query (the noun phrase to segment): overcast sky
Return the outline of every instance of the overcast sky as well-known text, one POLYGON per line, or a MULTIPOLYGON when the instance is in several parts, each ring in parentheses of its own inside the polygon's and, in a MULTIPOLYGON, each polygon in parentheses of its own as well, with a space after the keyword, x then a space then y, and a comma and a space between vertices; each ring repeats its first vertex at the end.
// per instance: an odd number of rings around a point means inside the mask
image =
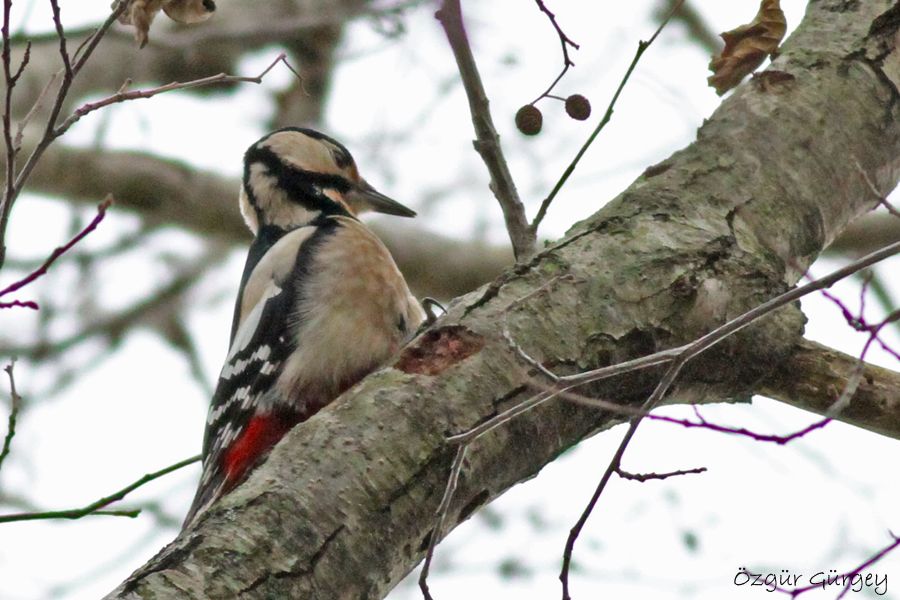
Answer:
MULTIPOLYGON (((807 573, 850 568, 888 542, 887 530, 900 531, 899 443, 837 422, 785 448, 740 439, 652 422, 644 424, 627 452, 625 467, 638 473, 708 466, 708 474, 645 484, 617 481, 608 490, 577 548, 574 589, 578 598, 720 599, 761 597, 760 589, 736 588, 731 581, 739 568, 807 573)), ((487 176, 472 146, 468 109, 445 41, 427 5, 408 13, 404 35, 388 39, 365 18, 348 27, 326 114, 327 131, 351 148, 363 175, 383 191, 421 212, 420 225, 449 236, 506 242, 502 218, 487 188, 487 176)), ((120 488, 141 476, 199 452, 208 395, 191 378, 182 357, 150 331, 130 333, 117 353, 101 358, 74 386, 31 409, 22 421, 0 483, 6 493, 22 493, 45 508, 77 507, 120 488)), ((595 115, 584 124, 566 118, 561 104, 544 101, 544 134, 527 139, 513 129, 514 111, 544 89, 561 67, 558 38, 532 2, 463 2, 472 41, 511 168, 531 214, 591 130, 624 72, 638 42, 653 33, 651 0, 623 3, 547 1, 569 36, 582 45, 557 93, 584 93, 593 102, 595 115)), ((515 488, 455 532, 439 549, 431 586, 438 598, 555 598, 559 596, 558 567, 567 529, 575 522, 623 431, 619 427, 594 437, 546 468, 537 479, 515 488)), ((545 220, 543 235, 556 238, 630 184, 642 171, 693 140, 697 127, 721 101, 706 85, 708 56, 673 25, 648 52, 622 96, 612 123, 596 142, 545 220)), ((159 530, 153 518, 124 519, 97 516, 72 523, 33 522, 0 526, 0 598, 99 598, 173 537, 176 530, 159 530)), ((234 94, 198 100, 177 93, 116 107, 78 123, 64 143, 136 149, 181 159, 195 167, 237 176, 243 150, 265 132, 262 123, 272 110, 268 92, 286 86, 291 75, 279 67, 259 86, 247 85, 234 94)), ((213 382, 225 353, 232 305, 244 256, 237 250, 196 292, 188 326, 199 341, 204 371, 213 382)), ((71 212, 58 201, 24 194, 15 211, 8 242, 16 257, 41 257, 65 238, 71 212)), ((761 431, 790 433, 812 422, 816 416, 759 398, 751 405, 704 407, 706 418, 761 431)), ((101 282, 108 307, 125 306, 166 276, 165 265, 128 253, 110 263, 101 282)), ((833 304, 816 295, 803 301, 809 337, 854 354, 865 339, 848 328, 833 304)), ((158 500, 172 515, 185 513, 200 469, 191 467, 139 490, 125 505, 158 500)), ((715 31, 730 29, 753 18, 756 2, 693 1, 715 31)), ((86 248, 103 246, 138 227, 136 218, 114 213, 86 243, 86 248)), ((61 4, 68 27, 100 20, 110 4, 106 1, 61 4)), ((183 257, 200 253, 199 245, 187 234, 169 230, 153 237, 155 247, 183 257)), ((26 332, 34 327, 33 315, 0 313, 0 332, 26 332)), ((47 280, 64 310, 73 276, 62 268, 47 280)), ((31 3, 28 28, 41 31, 49 25, 45 3, 31 3)), ((899 259, 880 266, 895 297, 900 297, 899 259)), ((255 74, 278 53, 273 47, 241 65, 244 74, 255 74)), ((900 580, 900 552, 872 569, 900 580)), ((858 282, 837 285, 833 292, 855 307, 858 282)), ((799 23, 805 2, 784 0, 789 26, 799 23)), ((39 390, 42 370, 29 366, 16 373, 39 390)), ((419 591, 407 583, 392 593, 392 600, 418 599, 419 591)), ((897 369, 896 361, 875 349, 870 361, 897 369)), ((820 276, 839 265, 832 259, 814 264, 813 273, 820 276)), ((665 408, 662 413, 688 416, 684 408, 665 408)), ((885 337, 900 347, 895 327, 885 337)), ((29 3, 15 3, 19 20, 29 3)), ((834 598, 834 591, 808 598, 834 598)))

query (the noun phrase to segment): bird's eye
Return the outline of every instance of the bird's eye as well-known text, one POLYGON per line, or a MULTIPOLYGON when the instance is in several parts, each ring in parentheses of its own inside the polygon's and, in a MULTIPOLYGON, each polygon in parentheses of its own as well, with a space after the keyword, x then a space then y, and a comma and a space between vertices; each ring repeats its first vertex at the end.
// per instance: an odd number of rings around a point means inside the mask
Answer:
POLYGON ((338 148, 332 148, 332 156, 335 163, 339 168, 344 169, 352 163, 352 158, 345 152, 338 148))

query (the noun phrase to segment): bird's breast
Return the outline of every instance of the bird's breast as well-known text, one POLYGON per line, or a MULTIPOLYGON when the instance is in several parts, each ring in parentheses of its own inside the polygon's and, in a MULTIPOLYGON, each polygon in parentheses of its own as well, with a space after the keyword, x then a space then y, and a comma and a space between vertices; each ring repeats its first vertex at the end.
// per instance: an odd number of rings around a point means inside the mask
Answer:
POLYGON ((278 383, 280 389, 289 395, 308 393, 311 387, 324 396, 336 395, 382 364, 397 351, 407 335, 410 327, 416 328, 420 321, 415 310, 420 310, 388 251, 376 236, 357 220, 339 217, 342 226, 320 246, 304 281, 300 282, 296 310, 293 316, 296 348, 287 362, 278 383))

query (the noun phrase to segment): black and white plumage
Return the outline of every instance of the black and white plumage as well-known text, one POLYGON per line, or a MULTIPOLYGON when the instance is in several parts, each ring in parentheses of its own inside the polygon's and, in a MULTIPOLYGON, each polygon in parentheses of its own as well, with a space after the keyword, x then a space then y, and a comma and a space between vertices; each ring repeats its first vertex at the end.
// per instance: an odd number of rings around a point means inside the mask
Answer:
POLYGON ((271 133, 251 146, 245 154, 243 183, 240 198, 242 214, 256 236, 248 255, 232 324, 230 347, 209 411, 203 445, 203 468, 200 485, 184 525, 189 525, 219 497, 240 483, 289 429, 308 418, 395 353, 424 320, 424 313, 383 244, 355 215, 367 210, 412 217, 415 213, 374 190, 359 174, 351 155, 341 144, 322 134, 308 129, 288 128, 271 133))

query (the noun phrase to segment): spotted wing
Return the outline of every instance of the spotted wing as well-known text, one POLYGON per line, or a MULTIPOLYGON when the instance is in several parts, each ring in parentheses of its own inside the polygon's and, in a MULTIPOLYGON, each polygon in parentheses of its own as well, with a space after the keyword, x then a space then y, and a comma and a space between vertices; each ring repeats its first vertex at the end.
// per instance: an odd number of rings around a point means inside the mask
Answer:
POLYGON ((276 384, 286 361, 296 347, 296 332, 302 323, 295 310, 318 245, 332 232, 336 224, 327 223, 306 231, 296 230, 285 235, 247 269, 251 274, 245 277, 244 294, 237 301, 235 333, 209 409, 203 446, 203 467, 199 487, 185 522, 186 526, 218 498, 242 481, 286 432, 301 419, 296 399, 280 397, 276 384), (252 302, 245 301, 248 294, 252 295, 252 302))

